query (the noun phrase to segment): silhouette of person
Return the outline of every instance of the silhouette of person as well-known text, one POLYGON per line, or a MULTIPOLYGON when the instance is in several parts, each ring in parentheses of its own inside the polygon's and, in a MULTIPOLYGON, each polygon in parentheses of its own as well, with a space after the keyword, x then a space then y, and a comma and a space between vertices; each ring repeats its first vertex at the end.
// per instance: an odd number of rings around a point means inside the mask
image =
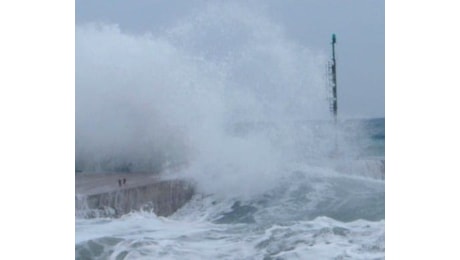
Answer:
POLYGON ((127 184, 126 183, 126 178, 123 178, 123 185, 127 184))
POLYGON ((119 179, 118 180, 119 187, 123 186, 122 185, 122 181, 123 180, 119 179))

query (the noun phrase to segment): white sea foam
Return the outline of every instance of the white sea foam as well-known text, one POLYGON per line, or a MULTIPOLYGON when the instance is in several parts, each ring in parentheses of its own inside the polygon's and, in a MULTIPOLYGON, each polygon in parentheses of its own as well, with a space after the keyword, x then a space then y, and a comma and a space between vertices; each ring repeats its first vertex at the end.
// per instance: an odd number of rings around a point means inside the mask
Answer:
POLYGON ((243 259, 260 258, 303 259, 307 258, 324 259, 383 259, 385 250, 384 217, 384 181, 332 173, 316 172, 309 173, 297 171, 290 174, 290 176, 273 189, 259 196, 254 196, 250 199, 224 198, 219 195, 196 194, 190 202, 169 218, 156 217, 153 213, 140 212, 128 214, 118 219, 79 219, 76 223, 76 252, 79 259, 89 255, 93 258, 108 258, 122 255, 129 259, 147 259, 152 257, 166 259, 243 259))
POLYGON ((264 229, 251 227, 247 224, 236 224, 219 225, 206 222, 193 222, 158 219, 152 216, 130 216, 122 219, 115 219, 105 223, 91 223, 87 220, 77 224, 77 235, 78 239, 76 247, 77 259, 87 256, 92 259, 114 259, 118 256, 124 255, 126 259, 150 259, 154 258, 169 259, 259 259, 267 258, 286 259, 384 259, 385 246, 384 221, 375 222, 360 220, 347 223, 340 222, 323 216, 310 221, 299 221, 288 224, 270 226, 264 229), (87 230, 92 230, 91 236, 87 230))

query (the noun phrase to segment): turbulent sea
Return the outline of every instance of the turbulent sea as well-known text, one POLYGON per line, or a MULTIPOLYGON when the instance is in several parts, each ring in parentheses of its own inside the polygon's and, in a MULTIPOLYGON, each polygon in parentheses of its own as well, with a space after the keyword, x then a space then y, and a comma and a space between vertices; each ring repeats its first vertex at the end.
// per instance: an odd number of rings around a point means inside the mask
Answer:
MULTIPOLYGON (((330 159, 327 164, 308 165, 300 164, 286 166, 281 178, 277 179, 277 183, 264 192, 242 197, 209 192, 199 192, 183 207, 170 217, 157 217, 153 212, 133 212, 118 218, 76 219, 76 259, 384 259, 385 251, 385 183, 379 174, 374 174, 365 171, 375 171, 374 167, 365 167, 356 172, 341 172, 340 167, 331 167, 334 161, 330 159)), ((360 125, 367 131, 360 139, 360 155, 347 161, 358 161, 363 159, 384 160, 385 123, 383 119, 348 121, 345 125, 360 125)), ((353 138, 351 132, 349 138, 353 138)), ((245 179, 239 181, 245 183, 245 179)))
MULTIPOLYGON (((159 27, 153 26, 144 33, 129 32, 122 25, 101 23, 77 24, 75 42, 75 156, 76 172, 155 172, 167 177, 186 179, 195 185, 195 193, 190 201, 168 218, 158 217, 152 212, 134 212, 115 218, 75 218, 75 259, 385 259, 385 183, 384 178, 385 118, 346 120, 340 117, 336 126, 330 112, 330 88, 327 72, 329 51, 313 49, 292 36, 279 19, 268 10, 261 8, 264 1, 203 1, 203 5, 159 27)), ((316 39, 319 35, 306 35, 305 38, 316 39)), ((330 39, 324 39, 326 49, 330 39)), ((346 105, 339 100, 339 108, 346 105)), ((339 116, 347 111, 339 109, 339 116)))

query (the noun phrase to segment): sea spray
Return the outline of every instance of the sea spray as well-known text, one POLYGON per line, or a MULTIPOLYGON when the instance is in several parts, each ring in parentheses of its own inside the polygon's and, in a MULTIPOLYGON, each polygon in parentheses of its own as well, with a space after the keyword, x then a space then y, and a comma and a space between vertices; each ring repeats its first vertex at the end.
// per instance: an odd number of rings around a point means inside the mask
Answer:
MULTIPOLYGON (((326 158, 333 152, 334 136, 341 134, 330 125, 323 69, 327 59, 326 55, 312 51, 286 36, 281 27, 271 21, 262 10, 256 10, 253 6, 234 3, 220 3, 209 5, 159 32, 135 35, 124 32, 115 24, 79 24, 76 29, 76 167, 78 171, 135 171, 154 172, 179 171, 189 174, 205 191, 249 195, 262 192, 275 184, 291 162, 307 162, 313 158, 326 158)), ((351 151, 346 143, 342 141, 342 149, 351 151)))

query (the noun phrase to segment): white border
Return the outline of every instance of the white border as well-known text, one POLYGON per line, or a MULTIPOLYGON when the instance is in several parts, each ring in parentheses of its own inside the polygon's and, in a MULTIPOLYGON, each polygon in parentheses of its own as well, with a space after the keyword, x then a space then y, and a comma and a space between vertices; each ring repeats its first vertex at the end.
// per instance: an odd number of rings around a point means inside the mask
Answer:
POLYGON ((457 75, 459 55, 458 26, 458 6, 455 1, 386 1, 386 112, 386 259, 459 259, 458 238, 460 216, 458 212, 460 183, 458 162, 459 134, 459 101, 457 75))
POLYGON ((0 47, 0 108, 1 128, 0 135, 1 167, 2 177, 0 181, 1 189, 0 204, 2 208, 1 219, 3 243, 2 248, 2 255, 8 258, 25 259, 71 259, 74 254, 74 149, 75 101, 74 97, 75 31, 75 9, 73 1, 5 1, 0 4, 0 31, 2 36, 0 47))

